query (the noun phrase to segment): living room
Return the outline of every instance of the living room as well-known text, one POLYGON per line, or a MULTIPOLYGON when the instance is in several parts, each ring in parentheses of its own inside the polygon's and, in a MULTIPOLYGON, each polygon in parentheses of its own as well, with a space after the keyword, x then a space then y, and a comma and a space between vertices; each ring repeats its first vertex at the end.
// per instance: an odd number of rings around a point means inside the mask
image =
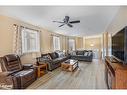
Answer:
POLYGON ((111 85, 109 81, 106 84, 105 77, 105 56, 112 56, 112 38, 114 34, 115 34, 126 26, 127 16, 127 7, 119 6, 61 6, 63 7, 57 6, 0 6, 0 44, 1 42, 0 51, 1 62, 0 75, 1 76, 0 83, 1 89, 115 89, 115 87, 121 89, 126 88, 126 86, 120 86, 122 85, 117 86, 111 85), (24 68, 30 68, 30 70, 24 70, 24 68), (87 11, 87 15, 83 14, 87 11), (62 13, 61 10, 66 10, 62 13), (9 85, 11 87, 5 87, 9 85))

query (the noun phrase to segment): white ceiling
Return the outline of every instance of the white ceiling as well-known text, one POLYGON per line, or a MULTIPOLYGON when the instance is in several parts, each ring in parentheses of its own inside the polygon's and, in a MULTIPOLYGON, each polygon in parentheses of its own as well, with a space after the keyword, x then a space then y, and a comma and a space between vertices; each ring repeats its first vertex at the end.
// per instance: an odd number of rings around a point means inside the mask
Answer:
POLYGON ((105 31, 107 27, 110 23, 116 14, 119 8, 119 6, 5 6, 1 6, 0 9, 0 14, 9 16, 26 22, 36 25, 40 26, 49 30, 55 32, 62 34, 74 36, 86 36, 97 35, 105 31), (54 20, 61 21, 62 21, 66 15, 70 16, 70 20, 80 20, 81 23, 75 24, 73 24, 73 28, 67 27, 69 26, 57 27, 61 24, 51 22, 54 20))

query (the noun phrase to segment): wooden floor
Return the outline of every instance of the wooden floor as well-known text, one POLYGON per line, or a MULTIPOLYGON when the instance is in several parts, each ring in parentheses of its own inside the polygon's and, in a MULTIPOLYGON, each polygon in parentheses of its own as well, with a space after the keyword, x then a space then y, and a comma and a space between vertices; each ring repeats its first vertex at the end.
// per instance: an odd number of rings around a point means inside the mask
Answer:
POLYGON ((105 82, 104 67, 104 63, 102 61, 95 59, 94 59, 92 63, 86 62, 79 62, 79 65, 80 69, 76 69, 74 72, 70 72, 62 71, 61 68, 58 68, 54 70, 51 72, 49 72, 45 75, 40 78, 28 87, 27 89, 107 89, 106 83, 105 82))

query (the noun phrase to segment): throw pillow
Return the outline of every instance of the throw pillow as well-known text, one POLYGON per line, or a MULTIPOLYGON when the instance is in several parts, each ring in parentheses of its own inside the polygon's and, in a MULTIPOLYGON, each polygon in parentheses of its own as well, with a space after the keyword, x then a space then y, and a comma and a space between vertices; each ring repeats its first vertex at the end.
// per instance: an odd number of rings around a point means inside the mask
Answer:
POLYGON ((58 57, 58 56, 56 52, 52 52, 54 53, 49 53, 50 57, 53 59, 59 58, 58 57))
POLYGON ((84 51, 77 51, 77 55, 84 55, 84 51))
POLYGON ((58 53, 57 51, 58 57, 64 57, 65 56, 64 52, 60 51, 58 53))
POLYGON ((76 55, 76 51, 73 51, 71 55, 76 55))
POLYGON ((90 56, 92 53, 93 52, 88 52, 88 56, 90 56))
POLYGON ((61 56, 64 57, 65 57, 65 53, 63 52, 61 52, 61 56))
POLYGON ((87 56, 88 54, 88 52, 86 52, 85 51, 84 56, 87 56))

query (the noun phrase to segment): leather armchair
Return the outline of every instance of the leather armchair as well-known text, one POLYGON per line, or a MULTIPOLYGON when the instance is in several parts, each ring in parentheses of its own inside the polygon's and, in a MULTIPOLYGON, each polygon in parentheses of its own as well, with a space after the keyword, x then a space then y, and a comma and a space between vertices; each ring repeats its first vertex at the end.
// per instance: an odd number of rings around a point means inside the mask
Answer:
POLYGON ((20 60, 19 56, 14 54, 9 54, 11 55, 5 55, 5 56, 0 58, 0 62, 2 71, 0 74, 0 85, 12 85, 12 88, 17 89, 23 89, 30 85, 33 82, 37 79, 37 69, 30 64, 28 64, 22 65, 20 60))

